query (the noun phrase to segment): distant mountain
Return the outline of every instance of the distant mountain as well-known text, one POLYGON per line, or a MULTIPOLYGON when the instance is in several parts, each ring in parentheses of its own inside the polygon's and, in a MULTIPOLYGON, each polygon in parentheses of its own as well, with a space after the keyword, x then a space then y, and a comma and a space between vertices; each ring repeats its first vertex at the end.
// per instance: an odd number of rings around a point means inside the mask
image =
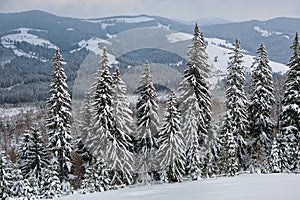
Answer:
POLYGON ((227 20, 222 18, 212 17, 205 17, 207 18, 203 18, 196 20, 194 20, 186 22, 186 23, 191 25, 195 25, 195 23, 198 23, 200 27, 214 25, 220 24, 224 24, 233 23, 233 21, 227 20))
POLYGON ((287 63, 291 55, 291 51, 289 47, 292 43, 295 36, 295 33, 300 31, 300 19, 290 18, 286 18, 282 17, 265 21, 261 21, 255 20, 250 21, 215 25, 201 27, 203 32, 206 37, 215 37, 223 39, 232 42, 238 37, 241 41, 241 47, 249 52, 249 54, 254 55, 261 42, 264 42, 270 58, 275 61, 283 63, 287 63))
MULTIPOLYGON (((70 87, 70 92, 76 91, 73 95, 81 99, 85 90, 93 80, 93 74, 98 67, 98 63, 104 46, 108 48, 109 58, 113 66, 119 66, 129 86, 129 91, 133 92, 142 65, 146 60, 150 61, 154 72, 159 78, 155 79, 156 83, 171 88, 175 88, 181 78, 181 73, 185 68, 187 47, 190 45, 194 26, 163 17, 146 15, 128 16, 119 16, 91 19, 80 19, 58 16, 42 11, 29 11, 20 13, 8 14, 0 14, 0 103, 13 103, 43 101, 47 98, 48 89, 52 67, 51 59, 55 48, 59 48, 66 62, 65 69, 70 87), (164 78, 166 80, 158 80, 164 78)), ((203 32, 208 44, 208 50, 211 62, 214 66, 215 77, 226 74, 226 69, 228 54, 236 37, 241 39, 242 48, 250 55, 254 55, 259 45, 264 40, 271 59, 281 63, 286 63, 291 53, 289 49, 295 33, 300 27, 300 19, 279 18, 268 21, 252 21, 236 23, 216 24, 223 21, 219 19, 209 19, 203 20, 200 28, 203 32), (209 20, 214 25, 208 25, 209 20)), ((249 65, 253 58, 248 56, 245 63, 249 65)), ((275 71, 285 71, 284 67, 275 71)), ((280 68, 280 64, 275 65, 280 68)))

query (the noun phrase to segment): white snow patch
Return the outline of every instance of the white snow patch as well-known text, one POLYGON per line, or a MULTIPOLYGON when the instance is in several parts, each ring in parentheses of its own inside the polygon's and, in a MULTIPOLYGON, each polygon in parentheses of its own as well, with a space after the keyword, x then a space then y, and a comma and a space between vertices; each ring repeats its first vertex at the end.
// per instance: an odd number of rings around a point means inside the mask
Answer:
POLYGON ((38 59, 42 61, 42 62, 46 62, 48 60, 42 59, 37 57, 34 52, 29 52, 29 53, 22 51, 24 50, 19 49, 15 46, 15 42, 26 42, 32 45, 37 46, 42 46, 42 47, 55 49, 58 47, 49 41, 38 37, 38 36, 29 33, 27 32, 31 30, 40 31, 45 31, 46 33, 46 30, 32 29, 24 28, 20 28, 13 31, 19 31, 20 33, 11 34, 1 37, 1 43, 5 48, 9 48, 13 50, 14 54, 18 56, 24 56, 26 57, 38 59))
POLYGON ((283 37, 289 40, 291 38, 287 35, 283 35, 282 37, 283 37))
POLYGON ((107 33, 106 36, 107 38, 112 39, 117 39, 117 35, 112 35, 107 33))
POLYGON ((170 25, 168 25, 166 26, 158 22, 157 23, 157 27, 162 29, 169 30, 170 25))
POLYGON ((207 44, 211 44, 224 47, 229 49, 233 49, 236 47, 233 44, 225 40, 217 38, 205 38, 205 42, 206 41, 209 43, 207 44))
POLYGON ((174 43, 183 41, 190 40, 193 38, 193 35, 181 32, 175 32, 177 33, 172 33, 168 35, 166 35, 168 40, 170 43, 174 43))
MULTIPOLYGON (((211 65, 213 65, 213 70, 211 73, 211 77, 209 78, 209 82, 211 86, 211 88, 214 88, 218 80, 218 79, 222 79, 226 76, 228 72, 227 70, 229 58, 232 51, 232 50, 219 46, 217 42, 215 41, 223 41, 215 38, 205 38, 206 41, 209 41, 206 50, 207 54, 208 52, 210 66, 211 65)), ((269 65, 272 69, 273 72, 284 73, 288 70, 288 67, 284 64, 272 61, 271 62, 270 60, 269 65)), ((246 71, 251 72, 251 67, 254 61, 255 56, 246 55, 248 54, 243 53, 243 67, 244 65, 246 71)), ((229 47, 233 47, 234 46, 230 44, 226 44, 228 48, 229 47)))
POLYGON ((18 107, 14 108, 0 108, 0 118, 5 118, 12 117, 18 115, 22 113, 24 114, 29 112, 33 112, 33 113, 37 112, 38 109, 35 107, 18 107))
POLYGON ((255 30, 260 33, 261 33, 262 37, 269 37, 273 35, 283 35, 283 34, 282 32, 278 32, 276 31, 270 32, 266 30, 263 29, 263 28, 256 26, 253 27, 254 29, 255 30))
POLYGON ((272 35, 272 33, 268 32, 268 31, 261 28, 257 26, 252 27, 254 28, 254 30, 258 31, 256 32, 262 33, 260 34, 264 37, 268 37, 272 35))
MULTIPOLYGON (((227 73, 227 68, 230 55, 229 53, 233 51, 211 43, 208 43, 206 50, 209 56, 210 60, 210 62, 214 67, 217 70, 224 73, 227 73), (217 60, 217 62, 215 62, 215 57, 217 60)), ((269 64, 272 69, 273 72, 280 72, 285 73, 288 69, 288 67, 284 64, 272 61, 270 61, 269 64)), ((243 60, 243 64, 247 70, 248 71, 250 71, 250 69, 254 61, 254 56, 246 55, 248 54, 242 54, 244 55, 243 60)), ((205 38, 205 40, 210 41, 210 38, 205 38)))
POLYGON ((105 29, 109 26, 113 26, 117 24, 113 23, 110 24, 106 23, 101 23, 101 28, 103 29, 105 29))
MULTIPOLYGON (((88 50, 93 52, 98 55, 102 55, 103 53, 102 47, 101 49, 98 44, 111 45, 111 43, 109 41, 93 37, 88 40, 83 40, 78 43, 78 44, 80 47, 80 48, 70 51, 70 53, 73 53, 82 49, 82 48, 86 48, 88 50)), ((107 54, 111 65, 112 64, 118 64, 118 60, 117 62, 115 56, 108 53, 109 54, 107 54)))
POLYGON ((236 177, 228 177, 212 179, 207 179, 198 181, 181 183, 140 186, 132 186, 128 188, 117 190, 98 193, 87 194, 83 195, 78 193, 60 198, 56 199, 69 200, 79 200, 84 199, 97 200, 99 199, 112 200, 120 199, 125 200, 151 200, 155 199, 168 200, 179 200, 183 199, 194 200, 252 200, 299 200, 300 198, 299 190, 300 180, 299 175, 291 174, 272 174, 264 175, 254 174, 252 175, 240 175, 236 177))
POLYGON ((74 31, 74 28, 67 28, 67 31, 74 31))

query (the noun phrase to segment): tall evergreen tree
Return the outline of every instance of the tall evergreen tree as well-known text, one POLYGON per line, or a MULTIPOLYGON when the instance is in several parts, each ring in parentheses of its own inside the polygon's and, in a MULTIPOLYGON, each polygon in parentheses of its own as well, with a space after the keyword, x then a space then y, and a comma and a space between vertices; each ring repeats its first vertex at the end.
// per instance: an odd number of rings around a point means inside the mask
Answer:
POLYGON ((21 170, 16 169, 15 172, 13 180, 12 190, 12 194, 15 198, 30 199, 36 199, 35 189, 30 185, 29 181, 22 176, 22 174, 21 170))
POLYGON ((20 146, 21 148, 19 149, 20 155, 24 155, 20 158, 20 168, 22 169, 24 178, 29 179, 34 178, 38 187, 41 187, 43 179, 43 177, 44 169, 48 167, 49 163, 48 161, 49 157, 46 151, 46 149, 44 144, 42 140, 42 135, 38 128, 35 126, 28 131, 24 134, 23 139, 20 146), (26 148, 24 150, 24 147, 28 147, 26 148))
POLYGON ((133 154, 132 156, 133 144, 131 136, 133 129, 132 130, 133 123, 133 114, 129 107, 129 103, 128 99, 126 95, 127 89, 125 83, 122 81, 120 72, 118 67, 113 75, 113 80, 114 94, 112 99, 113 101, 114 130, 113 136, 109 150, 108 149, 109 154, 108 161, 112 176, 111 184, 113 185, 132 184, 133 164, 133 154))
POLYGON ((84 179, 81 186, 82 193, 86 193, 101 192, 109 190, 111 188, 110 184, 111 180, 110 180, 107 166, 103 160, 102 158, 101 161, 97 160, 93 160, 88 168, 87 168, 84 179))
POLYGON ((47 120, 48 136, 48 146, 53 155, 53 159, 58 165, 58 169, 59 177, 61 181, 68 179, 68 175, 71 169, 72 164, 72 160, 71 156, 72 148, 71 143, 72 137, 70 131, 70 124, 72 119, 71 108, 71 99, 70 95, 68 91, 68 86, 66 82, 67 77, 66 76, 63 67, 63 58, 58 49, 56 49, 56 55, 52 58, 54 70, 52 83, 50 85, 50 96, 47 102, 47 112, 48 116, 47 120))
POLYGON ((11 195, 11 176, 9 166, 9 162, 8 164, 7 158, 4 152, 0 151, 0 199, 3 200, 8 200, 11 195))
POLYGON ((280 173, 281 171, 281 161, 279 153, 279 146, 277 142, 277 138, 275 137, 273 140, 271 151, 268 161, 269 161, 269 171, 272 173, 280 173))
POLYGON ((238 165, 241 170, 246 168, 246 163, 247 157, 246 159, 247 144, 245 140, 247 136, 248 128, 247 100, 246 95, 244 89, 245 77, 244 66, 242 65, 243 59, 243 55, 241 54, 240 41, 236 39, 234 51, 230 54, 232 54, 229 59, 228 68, 227 84, 226 97, 226 112, 228 112, 227 116, 231 116, 229 120, 231 124, 234 138, 238 147, 237 153, 238 159, 238 165))
POLYGON ((287 170, 299 173, 300 171, 300 152, 300 103, 300 50, 298 34, 297 32, 292 46, 293 54, 288 65, 289 69, 287 73, 287 78, 285 84, 285 92, 282 101, 282 109, 280 115, 280 131, 282 140, 278 141, 280 146, 282 147, 280 151, 281 151, 282 157, 286 157, 288 163, 282 163, 282 170, 287 170))
POLYGON ((99 159, 104 159, 104 162, 108 160, 108 151, 111 139, 113 138, 114 130, 114 125, 115 123, 113 113, 113 100, 114 92, 112 76, 109 70, 108 58, 107 55, 106 50, 104 47, 100 63, 101 67, 96 73, 95 82, 91 85, 90 91, 92 96, 91 103, 91 110, 92 114, 91 121, 91 129, 87 138, 87 142, 89 149, 94 156, 99 159))
POLYGON ((91 101, 92 103, 92 95, 90 90, 89 89, 87 93, 86 93, 84 101, 81 112, 81 119, 79 122, 80 134, 76 140, 76 151, 84 161, 88 163, 91 162, 92 156, 92 155, 88 148, 87 149, 87 144, 88 138, 91 134, 91 130, 92 114, 91 101))
POLYGON ((220 134, 219 137, 220 145, 221 143, 219 155, 218 166, 220 169, 221 174, 224 174, 228 176, 235 176, 237 173, 239 168, 238 159, 238 147, 235 139, 233 133, 234 135, 235 130, 233 129, 235 128, 232 124, 233 120, 234 120, 229 111, 228 110, 225 114, 224 120, 222 125, 222 129, 220 134))
POLYGON ((211 108, 209 86, 206 80, 209 72, 208 56, 205 50, 206 48, 202 33, 200 33, 198 25, 196 24, 194 31, 193 45, 189 46, 189 50, 187 54, 188 58, 188 69, 185 71, 183 80, 180 87, 181 95, 181 103, 183 131, 184 135, 185 135, 187 160, 187 173, 192 173, 192 179, 196 179, 201 176, 201 166, 203 166, 203 161, 205 153, 205 146, 207 146, 207 137, 211 119, 211 108))
POLYGON ((150 73, 150 67, 149 63, 146 63, 144 72, 141 77, 140 84, 138 90, 139 95, 136 106, 136 114, 137 134, 136 138, 135 147, 139 155, 138 156, 137 167, 141 176, 142 176, 143 181, 147 182, 149 174, 155 170, 155 158, 154 160, 155 151, 158 147, 156 137, 159 132, 159 125, 158 108, 156 91, 154 87, 152 77, 150 73))
POLYGON ((160 169, 162 170, 163 176, 167 182, 181 182, 183 178, 185 171, 185 157, 184 140, 183 142, 184 137, 181 131, 180 122, 180 114, 178 108, 178 103, 176 99, 175 93, 172 91, 168 100, 166 110, 164 116, 164 120, 159 135, 158 133, 158 138, 159 148, 157 152, 157 156, 160 160, 160 169))
POLYGON ((252 76, 252 94, 250 98, 249 113, 250 126, 249 130, 249 135, 250 139, 249 143, 250 149, 250 171, 260 171, 267 172, 267 158, 270 153, 271 148, 272 144, 272 137, 274 129, 274 121, 271 117, 271 113, 275 102, 273 81, 272 79, 272 75, 269 64, 269 60, 263 42, 260 47, 257 51, 257 56, 252 66, 253 67, 252 76))
POLYGON ((55 197, 59 197, 62 193, 62 185, 60 180, 58 171, 59 167, 58 163, 53 160, 52 159, 52 163, 50 163, 50 167, 49 168, 45 170, 44 177, 43 185, 40 191, 40 195, 42 198, 51 199, 55 197))
POLYGON ((206 151, 206 155, 204 159, 203 168, 203 177, 214 177, 219 174, 218 162, 219 158, 219 153, 220 149, 219 140, 217 133, 217 128, 216 130, 217 125, 212 125, 210 131, 211 137, 209 141, 208 147, 206 151))

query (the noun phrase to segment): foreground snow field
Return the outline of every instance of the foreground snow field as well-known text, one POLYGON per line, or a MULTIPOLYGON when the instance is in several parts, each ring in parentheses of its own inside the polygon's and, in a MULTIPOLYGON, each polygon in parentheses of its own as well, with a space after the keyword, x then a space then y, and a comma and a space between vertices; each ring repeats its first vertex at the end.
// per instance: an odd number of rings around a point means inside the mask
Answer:
POLYGON ((75 194, 63 197, 62 200, 80 200, 84 199, 95 200, 116 200, 120 199, 125 200, 152 200, 156 199, 165 200, 175 200, 179 199, 190 200, 300 200, 300 191, 298 191, 300 184, 300 175, 290 174, 273 174, 263 175, 255 174, 253 175, 240 175, 236 177, 209 179, 192 182, 179 183, 173 184, 163 184, 143 186, 131 186, 133 187, 118 190, 84 195, 80 194, 75 194))

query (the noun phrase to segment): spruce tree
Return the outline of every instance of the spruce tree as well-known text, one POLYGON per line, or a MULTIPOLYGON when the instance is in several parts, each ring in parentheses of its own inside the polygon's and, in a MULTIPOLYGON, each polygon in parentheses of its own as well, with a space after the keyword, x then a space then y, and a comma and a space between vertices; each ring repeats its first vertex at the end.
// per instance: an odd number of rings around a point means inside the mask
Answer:
POLYGON ((220 134, 219 136, 219 140, 221 145, 220 148, 218 164, 221 174, 224 174, 228 176, 235 176, 237 173, 239 168, 238 159, 238 147, 235 139, 233 133, 234 135, 235 130, 234 129, 235 127, 231 124, 234 120, 229 111, 228 110, 225 114, 224 120, 222 125, 222 129, 220 134))
POLYGON ((187 54, 188 58, 188 69, 185 71, 183 79, 180 86, 181 96, 182 123, 183 125, 182 129, 185 136, 186 146, 187 167, 186 167, 188 175, 193 179, 196 179, 200 177, 205 155, 205 150, 207 146, 207 137, 211 119, 211 108, 209 86, 206 80, 209 72, 208 56, 205 50, 206 48, 202 33, 200 33, 198 25, 196 24, 194 31, 193 45, 189 46, 189 50, 187 54))
POLYGON ((59 174, 58 171, 59 167, 57 162, 53 161, 50 163, 50 167, 44 171, 44 179, 42 187, 40 191, 40 195, 42 198, 51 199, 55 197, 59 197, 62 193, 62 187, 61 182, 59 178, 59 174))
POLYGON ((11 191, 11 176, 12 176, 10 172, 11 172, 11 170, 8 163, 7 158, 4 152, 0 151, 0 199, 2 200, 6 200, 10 197, 12 192, 11 191))
POLYGON ((36 199, 36 196, 34 196, 38 194, 34 194, 34 190, 27 179, 24 179, 23 175, 22 174, 21 170, 17 169, 16 168, 13 180, 12 190, 12 194, 15 198, 30 199, 36 199))
POLYGON ((250 171, 255 172, 259 171, 266 172, 267 170, 267 158, 270 153, 271 148, 272 144, 272 137, 274 129, 274 121, 271 116, 272 109, 275 102, 273 81, 272 79, 272 75, 269 64, 269 60, 263 42, 260 47, 257 51, 257 56, 252 66, 253 69, 252 74, 252 94, 250 98, 249 113, 250 126, 249 130, 249 134, 250 140, 249 139, 250 153, 250 171))
POLYGON ((219 158, 219 154, 220 148, 219 143, 219 139, 216 132, 218 130, 212 130, 211 128, 211 136, 206 153, 204 160, 203 167, 203 177, 208 177, 206 178, 214 177, 219 174, 218 162, 219 158))
POLYGON ((70 124, 72 119, 71 108, 71 99, 70 95, 68 91, 68 86, 66 82, 67 77, 66 77, 63 66, 63 58, 58 49, 56 49, 55 55, 52 59, 53 63, 54 71, 52 75, 53 77, 52 83, 50 84, 50 88, 49 97, 47 101, 47 112, 48 116, 47 120, 48 136, 48 147, 52 154, 54 162, 57 162, 58 166, 58 171, 61 182, 68 179, 68 175, 70 172, 72 164, 72 160, 71 156, 72 148, 71 143, 72 137, 70 131, 70 124))
POLYGON ((185 103, 190 106, 185 110, 184 111, 182 116, 183 126, 182 131, 185 135, 184 134, 186 161, 186 173, 188 177, 192 180, 197 180, 201 178, 204 159, 204 154, 205 150, 204 150, 203 146, 200 146, 200 139, 198 133, 198 118, 200 110, 195 96, 193 94, 187 98, 184 103, 185 103))
POLYGON ((113 75, 113 80, 114 94, 112 99, 113 101, 114 130, 113 137, 111 142, 112 144, 108 150, 109 157, 108 158, 108 162, 111 173, 111 184, 116 186, 126 184, 132 184, 133 162, 133 157, 132 153, 133 147, 131 135, 133 131, 132 127, 133 125, 132 111, 130 110, 129 103, 126 93, 127 91, 125 83, 122 81, 120 72, 118 67, 113 75))
POLYGON ((87 140, 86 142, 92 155, 97 158, 103 158, 106 162, 108 159, 108 153, 109 145, 111 145, 111 139, 113 138, 114 130, 114 125, 115 123, 113 113, 113 101, 112 99, 115 91, 112 85, 112 76, 109 70, 108 58, 107 55, 106 50, 104 47, 100 63, 101 67, 96 74, 95 81, 92 85, 90 89, 91 96, 92 96, 90 108, 91 108, 91 120, 90 129, 88 133, 87 140))
POLYGON ((300 50, 298 34, 297 32, 292 46, 293 54, 288 65, 289 69, 287 73, 287 77, 286 81, 284 85, 285 89, 285 92, 281 102, 282 106, 280 117, 280 128, 281 140, 278 141, 281 148, 282 157, 286 157, 287 163, 283 162, 282 165, 282 170, 286 171, 286 170, 299 173, 300 171, 299 161, 300 159, 299 155, 300 147, 300 84, 300 50))
POLYGON ((230 54, 232 54, 229 59, 228 68, 227 84, 226 97, 226 105, 227 119, 230 120, 231 127, 233 128, 229 131, 233 131, 233 135, 235 139, 238 148, 237 152, 239 169, 243 171, 246 167, 247 155, 247 145, 246 140, 248 129, 248 121, 247 104, 248 106, 246 95, 244 90, 245 76, 244 66, 242 65, 243 59, 243 55, 241 54, 240 41, 236 39, 234 51, 230 54), (230 116, 230 119, 227 117, 230 116))
POLYGON ((281 171, 281 161, 279 153, 279 146, 277 142, 277 138, 274 138, 272 145, 271 152, 268 160, 269 162, 269 171, 272 173, 280 173, 281 171))
POLYGON ((49 163, 48 161, 49 157, 46 151, 45 145, 44 144, 42 140, 42 134, 40 130, 38 129, 36 125, 32 127, 31 128, 31 129, 24 134, 20 147, 19 151, 19 155, 22 155, 19 162, 21 167, 24 178, 29 179, 34 178, 38 187, 42 187, 41 186, 43 180, 43 177, 44 169, 48 167, 49 163))
POLYGON ((92 96, 90 91, 89 89, 85 96, 84 102, 80 114, 81 114, 81 118, 79 122, 80 135, 76 138, 75 145, 75 151, 85 163, 85 167, 87 167, 90 163, 92 159, 92 153, 88 147, 87 141, 88 142, 91 135, 92 110, 91 105, 92 96))
POLYGON ((81 192, 85 194, 86 193, 101 192, 109 190, 111 188, 110 184, 111 180, 110 180, 107 166, 103 160, 103 158, 101 161, 97 160, 93 160, 90 165, 86 170, 86 172, 83 180, 81 186, 81 192))
POLYGON ((140 84, 138 88, 138 93, 139 95, 136 106, 136 116, 137 132, 135 144, 135 148, 138 153, 137 169, 139 169, 139 174, 143 177, 141 177, 146 184, 149 174, 155 170, 154 161, 155 163, 154 154, 158 147, 156 139, 157 135, 159 132, 159 125, 158 108, 156 91, 154 87, 152 77, 150 73, 150 66, 148 61, 145 66, 145 69, 141 77, 140 84))
POLYGON ((157 156, 160 160, 160 168, 167 182, 181 182, 183 178, 185 171, 185 157, 184 140, 183 142, 184 137, 181 131, 180 122, 180 114, 178 108, 178 103, 176 99, 175 93, 172 91, 168 100, 166 110, 164 115, 164 119, 159 135, 158 133, 158 138, 159 148, 157 152, 157 156))

